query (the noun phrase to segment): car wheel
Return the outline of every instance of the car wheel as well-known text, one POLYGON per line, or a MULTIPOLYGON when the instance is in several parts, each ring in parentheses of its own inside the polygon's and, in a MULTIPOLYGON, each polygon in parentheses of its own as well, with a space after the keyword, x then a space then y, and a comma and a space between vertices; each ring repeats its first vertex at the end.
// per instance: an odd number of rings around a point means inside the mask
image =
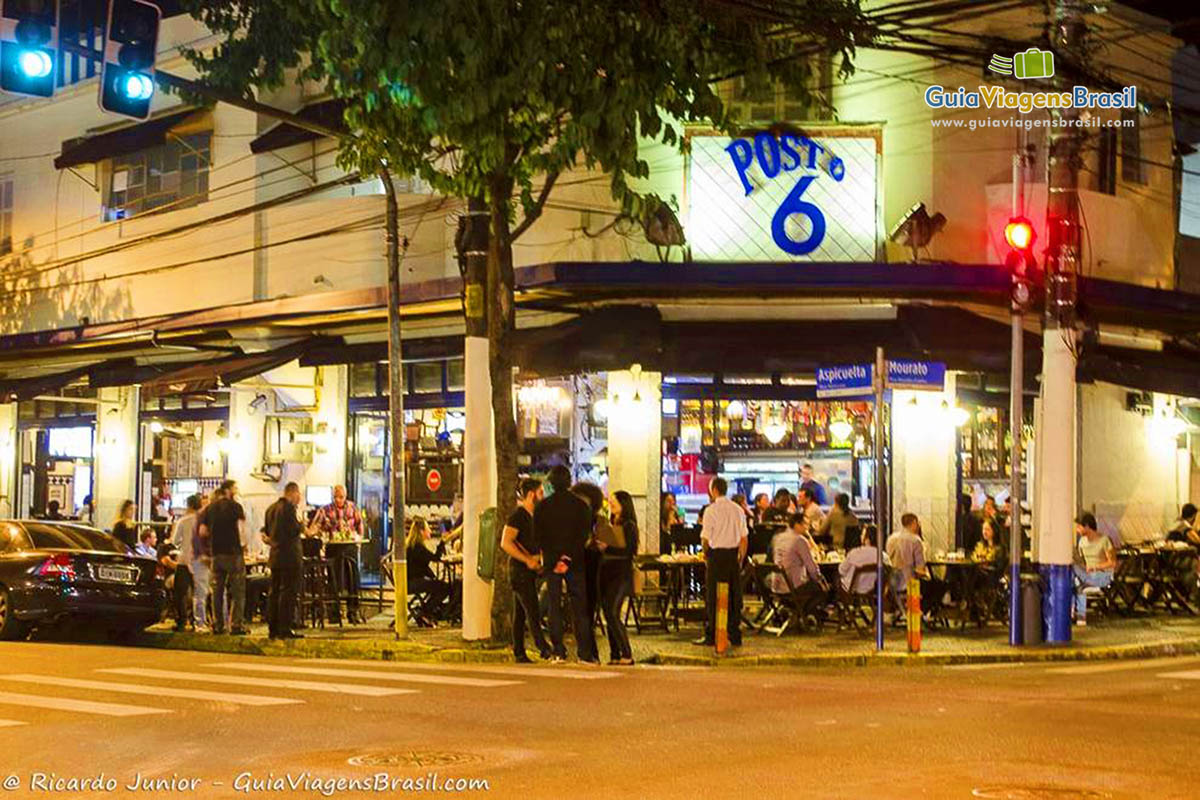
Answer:
POLYGON ((10 595, 7 588, 0 587, 0 640, 16 640, 23 639, 28 632, 27 626, 15 617, 15 610, 12 605, 10 595))

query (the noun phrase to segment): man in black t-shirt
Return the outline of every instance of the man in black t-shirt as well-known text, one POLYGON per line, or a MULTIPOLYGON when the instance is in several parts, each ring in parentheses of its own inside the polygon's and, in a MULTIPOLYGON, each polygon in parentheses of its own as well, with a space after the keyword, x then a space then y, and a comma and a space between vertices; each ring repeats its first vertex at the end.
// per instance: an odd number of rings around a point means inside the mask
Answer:
POLYGON ((537 576, 541 563, 532 514, 537 503, 543 498, 541 483, 535 479, 527 478, 520 482, 519 490, 521 498, 517 507, 508 520, 502 534, 501 547, 510 557, 510 582, 514 596, 512 630, 514 660, 520 663, 530 663, 525 651, 525 627, 527 621, 542 660, 549 660, 551 652, 542 631, 540 610, 537 593, 537 576))
POLYGON ((293 630, 293 619, 301 580, 303 527, 300 522, 298 508, 301 498, 299 484, 290 481, 286 486, 282 497, 270 506, 265 513, 265 529, 270 545, 269 563, 271 572, 270 590, 268 609, 269 638, 295 639, 304 637, 293 630))
POLYGON ((212 551, 213 603, 214 608, 213 633, 218 634, 225 633, 227 623, 232 635, 246 635, 244 615, 246 571, 244 557, 246 541, 245 534, 245 511, 236 500, 237 484, 232 480, 225 480, 220 487, 221 497, 209 504, 201 514, 199 524, 200 536, 209 542, 212 551), (229 614, 226 614, 226 595, 228 591, 229 614))
POLYGON ((571 473, 566 467, 559 465, 551 469, 548 478, 554 493, 539 504, 534 513, 534 526, 547 574, 551 641, 554 661, 564 661, 566 654, 563 639, 562 595, 565 590, 570 600, 579 660, 585 663, 599 663, 592 623, 587 611, 585 582, 584 551, 592 530, 593 514, 590 505, 570 491, 571 473))

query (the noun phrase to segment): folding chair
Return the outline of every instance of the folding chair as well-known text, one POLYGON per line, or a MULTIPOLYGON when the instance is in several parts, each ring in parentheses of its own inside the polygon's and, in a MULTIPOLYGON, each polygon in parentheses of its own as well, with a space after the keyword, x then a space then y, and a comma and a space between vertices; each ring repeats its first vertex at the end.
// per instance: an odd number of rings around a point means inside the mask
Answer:
POLYGON ((1087 587, 1083 589, 1084 596, 1093 597, 1098 595, 1101 607, 1101 613, 1115 612, 1128 616, 1135 612, 1138 606, 1147 604, 1144 594, 1148 579, 1147 562, 1142 553, 1135 548, 1126 546, 1120 549, 1117 554, 1117 561, 1111 584, 1102 590, 1089 591, 1095 587, 1087 587))
POLYGON ((835 603, 838 614, 838 631, 853 628, 858 632, 860 620, 869 631, 874 619, 876 588, 874 584, 868 590, 860 592, 856 590, 858 576, 863 575, 877 575, 877 564, 866 564, 854 568, 850 575, 849 590, 845 588, 842 581, 838 580, 835 603))
POLYGON ((786 614, 770 586, 770 576, 775 573, 778 569, 775 565, 764 561, 752 561, 753 578, 756 590, 762 599, 762 605, 757 615, 749 623, 756 633, 768 628, 782 616, 786 614))
POLYGON ((776 627, 765 625, 761 628, 780 637, 794 622, 802 631, 819 630, 823 624, 822 616, 818 613, 822 595, 803 595, 801 588, 794 585, 786 571, 774 564, 764 564, 768 569, 765 582, 768 587, 772 584, 770 575, 780 575, 787 588, 787 593, 770 592, 775 598, 784 621, 776 627))

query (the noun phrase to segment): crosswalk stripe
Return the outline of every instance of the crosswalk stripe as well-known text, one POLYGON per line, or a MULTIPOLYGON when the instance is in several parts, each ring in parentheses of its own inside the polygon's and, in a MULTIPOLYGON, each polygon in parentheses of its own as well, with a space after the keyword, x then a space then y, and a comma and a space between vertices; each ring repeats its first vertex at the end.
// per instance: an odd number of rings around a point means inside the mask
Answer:
POLYGON ((1154 659, 1112 661, 1099 664, 1089 664, 1080 666, 1060 667, 1047 669, 1047 673, 1060 674, 1096 674, 1127 670, 1148 669, 1166 666, 1174 666, 1192 663, 1200 660, 1200 658, 1165 657, 1154 659))
POLYGON ((990 663, 944 665, 944 669, 958 671, 982 671, 1000 669, 1014 668, 1028 666, 1028 662, 994 662, 990 663))
POLYGON ((96 670, 98 672, 136 677, 159 678, 210 683, 235 685, 245 688, 256 686, 355 695, 373 697, 415 693, 419 690, 379 686, 280 679, 256 678, 209 673, 141 668, 107 668, 96 670))
POLYGON ((622 673, 587 669, 567 669, 549 666, 528 665, 522 666, 489 665, 485 664, 476 665, 441 663, 386 661, 363 659, 311 659, 310 662, 356 666, 379 667, 390 669, 411 669, 489 674, 523 677, 553 678, 583 680, 608 679, 620 677, 622 673))
POLYGON ((24 674, 0 675, 0 680, 6 680, 62 687, 85 689, 94 689, 105 692, 136 694, 187 699, 216 701, 251 706, 268 706, 304 703, 297 699, 181 688, 171 686, 116 683, 109 681, 99 681, 24 674))
POLYGON ((516 685, 521 682, 515 681, 392 672, 373 670, 338 669, 287 665, 237 662, 223 662, 215 664, 205 664, 213 667, 272 673, 288 673, 350 678, 355 678, 482 688, 487 688, 516 685))
POLYGON ((107 716, 119 717, 171 713, 168 709, 91 701, 49 696, 43 696, 9 692, 0 692, 0 705, 13 705, 44 709, 49 709, 107 716))
POLYGON ((1181 671, 1162 673, 1158 675, 1159 678, 1170 679, 1192 680, 1193 681, 1200 680, 1200 670, 1190 670, 1186 671, 1181 671))
POLYGON ((0 727, 10 727, 23 726, 27 724, 27 723, 21 721, 2 719, 0 719, 0 727))

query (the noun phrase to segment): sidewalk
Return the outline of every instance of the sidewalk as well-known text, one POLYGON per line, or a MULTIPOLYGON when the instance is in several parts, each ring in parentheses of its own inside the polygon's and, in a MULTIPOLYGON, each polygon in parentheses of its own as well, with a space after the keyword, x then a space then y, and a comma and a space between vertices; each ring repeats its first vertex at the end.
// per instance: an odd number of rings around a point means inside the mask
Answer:
MULTIPOLYGON (((1032 661, 1063 661, 1154 657, 1200 653, 1200 618, 1161 617, 1117 618, 1072 630, 1073 642, 1064 646, 1009 647, 1006 628, 994 624, 984 629, 925 631, 920 655, 909 656, 903 629, 888 629, 883 653, 875 653, 873 633, 837 632, 829 627, 821 634, 797 634, 789 632, 780 637, 767 633, 746 633, 743 647, 718 658, 712 649, 691 644, 700 630, 686 626, 679 632, 631 632, 635 660, 644 664, 695 666, 798 666, 935 665, 1032 661)), ((366 625, 307 630, 305 639, 286 642, 268 640, 265 625, 254 625, 250 636, 240 637, 176 633, 167 625, 152 628, 134 640, 135 645, 160 648, 280 656, 439 662, 503 662, 512 660, 508 647, 462 640, 458 628, 410 629, 409 640, 399 641, 392 635, 390 616, 376 615, 366 625)), ((600 655, 606 660, 607 644, 600 638, 600 655)))

